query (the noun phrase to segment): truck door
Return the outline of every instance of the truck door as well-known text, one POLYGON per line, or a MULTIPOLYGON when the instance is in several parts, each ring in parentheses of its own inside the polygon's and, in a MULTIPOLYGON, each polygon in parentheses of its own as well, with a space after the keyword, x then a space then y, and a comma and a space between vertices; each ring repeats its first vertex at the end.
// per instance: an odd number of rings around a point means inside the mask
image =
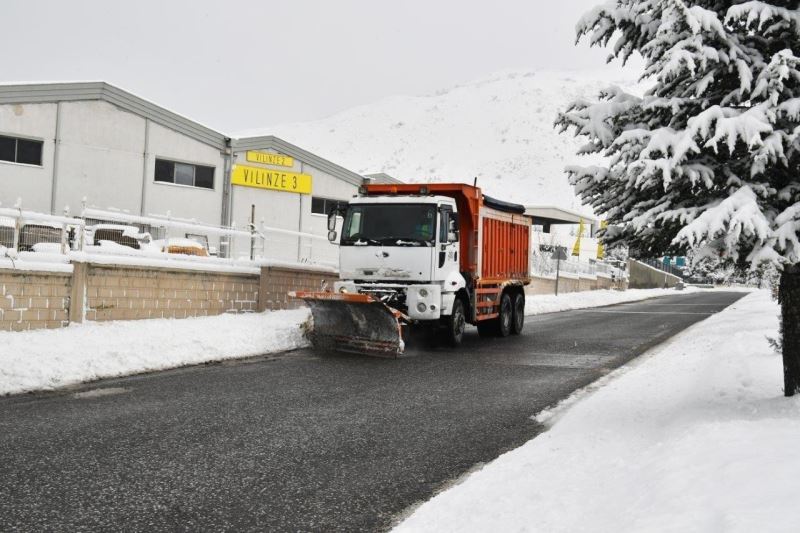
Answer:
POLYGON ((436 252, 434 256, 436 280, 446 280, 450 274, 459 272, 459 260, 458 256, 459 250, 458 222, 457 218, 458 214, 454 212, 452 206, 446 205, 440 206, 438 228, 436 244, 436 252))

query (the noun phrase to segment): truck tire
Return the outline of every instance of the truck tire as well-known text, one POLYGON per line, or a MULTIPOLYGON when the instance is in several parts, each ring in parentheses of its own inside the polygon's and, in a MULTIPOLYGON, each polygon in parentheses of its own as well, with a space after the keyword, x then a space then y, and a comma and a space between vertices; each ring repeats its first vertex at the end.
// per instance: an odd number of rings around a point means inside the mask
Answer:
POLYGON ((480 337, 505 337, 511 334, 513 318, 513 309, 511 299, 509 293, 504 293, 501 297, 499 309, 499 317, 492 319, 478 322, 477 326, 480 337))
POLYGON ((513 320, 513 307, 511 298, 508 293, 503 293, 501 298, 497 328, 497 337, 506 337, 511 333, 513 320))
POLYGON ((511 333, 518 336, 522 331, 524 326, 525 306, 525 298, 523 293, 517 293, 513 298, 513 314, 511 328, 511 333))
POLYGON ((463 303, 461 299, 457 297, 453 303, 453 308, 450 316, 446 318, 445 341, 450 347, 458 347, 462 342, 463 335, 465 328, 466 320, 463 303))

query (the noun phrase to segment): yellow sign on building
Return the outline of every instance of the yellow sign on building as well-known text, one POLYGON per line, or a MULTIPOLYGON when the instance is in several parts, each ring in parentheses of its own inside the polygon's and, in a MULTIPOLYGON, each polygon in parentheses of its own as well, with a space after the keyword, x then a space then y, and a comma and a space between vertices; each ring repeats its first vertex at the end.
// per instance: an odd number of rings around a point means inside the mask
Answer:
POLYGON ((234 165, 230 182, 235 185, 283 191, 304 194, 311 194, 312 190, 312 176, 307 174, 297 173, 285 171, 240 165, 234 165))
POLYGON ((293 167, 294 163, 294 159, 291 157, 283 154, 254 151, 246 151, 246 158, 248 162, 260 163, 262 164, 287 167, 293 167))

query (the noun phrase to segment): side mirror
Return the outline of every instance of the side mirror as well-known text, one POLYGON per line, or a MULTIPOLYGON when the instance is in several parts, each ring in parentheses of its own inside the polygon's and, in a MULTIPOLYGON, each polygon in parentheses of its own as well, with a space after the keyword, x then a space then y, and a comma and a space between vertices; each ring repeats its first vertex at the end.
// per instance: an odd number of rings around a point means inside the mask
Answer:
POLYGON ((335 209, 333 209, 329 212, 328 216, 327 227, 329 231, 331 231, 335 230, 336 226, 336 219, 337 213, 335 209))
POLYGON ((328 240, 331 242, 335 242, 337 237, 337 232, 334 230, 329 230, 328 235, 328 240))
POLYGON ((454 218, 449 218, 448 239, 449 242, 457 242, 460 236, 458 227, 457 222, 454 218))

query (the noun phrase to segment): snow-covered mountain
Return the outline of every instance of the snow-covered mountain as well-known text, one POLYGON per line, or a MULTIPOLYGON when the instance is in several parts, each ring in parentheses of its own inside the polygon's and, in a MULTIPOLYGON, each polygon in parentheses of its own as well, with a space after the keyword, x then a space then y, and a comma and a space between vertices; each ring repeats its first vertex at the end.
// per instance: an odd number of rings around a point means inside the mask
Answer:
POLYGON ((611 84, 631 86, 633 77, 624 72, 609 76, 608 71, 586 72, 508 71, 427 96, 398 96, 348 110, 319 121, 282 125, 266 129, 239 132, 241 136, 256 135, 275 135, 314 152, 356 172, 364 174, 383 172, 408 182, 455 181, 471 183, 476 176, 479 184, 488 194, 511 201, 576 209, 581 207, 563 173, 564 165, 580 162, 574 153, 581 142, 568 135, 559 135, 552 125, 556 114, 576 98, 595 96, 598 90, 611 84))

